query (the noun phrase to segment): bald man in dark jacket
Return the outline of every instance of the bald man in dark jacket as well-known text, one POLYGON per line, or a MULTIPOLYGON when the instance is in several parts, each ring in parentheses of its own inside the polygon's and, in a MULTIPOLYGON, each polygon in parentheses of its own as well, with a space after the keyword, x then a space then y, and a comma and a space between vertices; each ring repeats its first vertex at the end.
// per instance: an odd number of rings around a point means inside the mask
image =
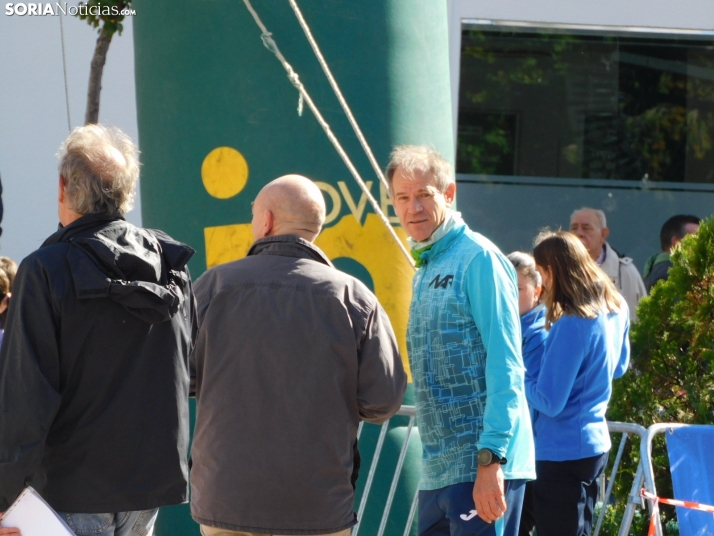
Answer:
POLYGON ((274 180, 261 191, 253 205, 253 232, 256 240, 246 258, 208 270, 195 284, 199 319, 199 333, 195 355, 197 378, 197 420, 192 457, 192 513, 205 536, 241 534, 347 534, 354 523, 353 452, 359 420, 382 423, 399 409, 407 382, 389 319, 373 294, 358 280, 334 268, 322 251, 313 244, 325 217, 324 201, 318 187, 303 177, 289 176, 274 180))

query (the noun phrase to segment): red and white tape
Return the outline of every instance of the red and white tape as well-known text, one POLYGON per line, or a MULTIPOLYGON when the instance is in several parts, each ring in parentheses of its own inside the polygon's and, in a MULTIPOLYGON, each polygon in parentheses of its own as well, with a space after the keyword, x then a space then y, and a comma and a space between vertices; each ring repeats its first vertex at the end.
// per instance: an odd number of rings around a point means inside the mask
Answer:
POLYGON ((644 489, 642 489, 641 495, 647 499, 656 501, 660 503, 688 508, 711 513, 714 513, 714 506, 694 502, 663 498, 660 498, 648 492, 644 489))
MULTIPOLYGON (((690 501, 675 500, 675 499, 660 498, 648 492, 644 489, 641 489, 641 495, 646 499, 660 503, 687 508, 710 513, 714 513, 714 506, 699 503, 690 501)), ((652 515, 648 532, 648 536, 655 536, 655 517, 652 515)))

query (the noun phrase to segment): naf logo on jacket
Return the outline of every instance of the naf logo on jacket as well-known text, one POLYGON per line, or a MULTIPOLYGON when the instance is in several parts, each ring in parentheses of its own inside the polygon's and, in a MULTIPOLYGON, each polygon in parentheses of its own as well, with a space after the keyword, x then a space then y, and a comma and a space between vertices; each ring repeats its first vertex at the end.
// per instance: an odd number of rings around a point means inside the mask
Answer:
POLYGON ((437 289, 439 288, 446 289, 452 286, 454 278, 454 275, 447 275, 442 278, 440 274, 439 274, 429 283, 428 287, 437 289))

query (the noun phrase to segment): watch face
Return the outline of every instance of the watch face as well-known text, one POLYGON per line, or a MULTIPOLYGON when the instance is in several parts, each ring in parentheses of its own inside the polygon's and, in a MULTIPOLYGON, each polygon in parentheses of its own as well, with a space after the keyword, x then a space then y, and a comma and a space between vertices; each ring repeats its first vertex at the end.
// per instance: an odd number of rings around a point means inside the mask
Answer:
POLYGON ((493 455, 491 451, 487 449, 481 449, 477 455, 478 464, 484 466, 491 465, 493 455))

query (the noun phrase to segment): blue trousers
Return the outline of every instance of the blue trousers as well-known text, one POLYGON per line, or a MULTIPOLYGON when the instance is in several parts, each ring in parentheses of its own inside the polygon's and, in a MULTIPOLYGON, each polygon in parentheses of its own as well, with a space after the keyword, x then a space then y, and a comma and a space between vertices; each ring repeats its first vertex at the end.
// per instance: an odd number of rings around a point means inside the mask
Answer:
POLYGON ((518 532, 525 487, 525 480, 505 480, 505 498, 507 510, 503 517, 491 524, 485 522, 475 515, 475 508, 473 498, 473 482, 462 483, 435 490, 419 491, 418 536, 517 536, 518 532))

